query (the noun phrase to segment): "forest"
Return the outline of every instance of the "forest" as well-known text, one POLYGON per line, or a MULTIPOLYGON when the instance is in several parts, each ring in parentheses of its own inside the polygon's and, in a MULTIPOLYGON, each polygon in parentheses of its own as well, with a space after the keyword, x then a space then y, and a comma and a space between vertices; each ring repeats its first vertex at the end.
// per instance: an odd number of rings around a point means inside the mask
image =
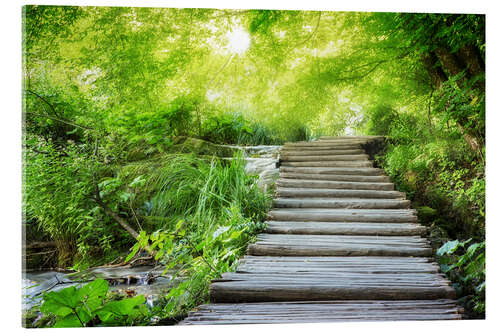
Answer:
POLYGON ((259 187, 257 175, 245 171, 246 157, 238 147, 278 146, 291 141, 309 141, 325 135, 385 135, 385 149, 376 156, 376 162, 412 202, 421 223, 430 228, 429 237, 442 270, 452 282, 470 318, 485 318, 485 15, 468 14, 433 14, 307 11, 48 6, 32 5, 23 7, 23 250, 24 271, 57 270, 76 273, 80 280, 90 268, 146 261, 154 262, 175 282, 152 306, 145 306, 146 294, 129 298, 112 292, 100 278, 80 288, 72 287, 38 295, 45 301, 22 314, 28 327, 52 327, 168 324, 177 321, 196 306, 207 301, 209 281, 232 269, 261 229, 273 197, 273 186, 259 187), (90 308, 82 306, 83 298, 92 300, 90 308))

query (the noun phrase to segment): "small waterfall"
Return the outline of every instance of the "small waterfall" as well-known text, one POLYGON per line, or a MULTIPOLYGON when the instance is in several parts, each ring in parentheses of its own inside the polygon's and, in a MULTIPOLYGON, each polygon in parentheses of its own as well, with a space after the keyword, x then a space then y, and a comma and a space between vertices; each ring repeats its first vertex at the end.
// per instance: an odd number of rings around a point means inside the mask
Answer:
POLYGON ((246 162, 245 171, 250 174, 254 174, 259 176, 258 184, 262 189, 267 190, 279 177, 279 169, 277 166, 279 159, 279 153, 282 147, 283 146, 269 146, 265 145, 253 146, 242 146, 228 145, 226 146, 235 149, 240 149, 244 154, 244 158, 246 162))

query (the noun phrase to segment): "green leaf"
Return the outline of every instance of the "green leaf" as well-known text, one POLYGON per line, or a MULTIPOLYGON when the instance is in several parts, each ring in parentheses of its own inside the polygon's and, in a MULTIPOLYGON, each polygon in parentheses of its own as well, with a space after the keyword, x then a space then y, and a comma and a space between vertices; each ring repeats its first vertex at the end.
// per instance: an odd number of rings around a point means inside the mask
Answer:
POLYGON ((146 179, 143 178, 143 175, 141 175, 137 177, 129 184, 129 187, 136 188, 134 187, 139 187, 145 184, 146 183, 146 179))
POLYGON ((140 243, 136 243, 133 247, 131 252, 129 253, 125 259, 125 263, 129 261, 136 255, 140 248, 141 248, 140 243))
POLYGON ((458 240, 453 240, 455 241, 449 241, 444 244, 437 250, 437 255, 441 256, 445 254, 451 254, 455 252, 459 246, 459 244, 460 244, 458 240))
POLYGON ((75 286, 70 286, 72 287, 65 288, 58 291, 53 291, 48 293, 44 295, 44 301, 45 299, 44 306, 41 308, 58 315, 53 311, 58 311, 55 307, 67 307, 74 310, 80 301, 80 299, 77 293, 77 290, 75 286))
POLYGON ((80 321, 76 315, 72 313, 73 314, 68 315, 61 319, 56 322, 54 326, 56 328, 61 328, 78 327, 82 327, 82 325, 80 321))
POLYGON ((119 198, 120 196, 120 201, 122 202, 126 202, 130 199, 131 195, 129 192, 122 192, 121 194, 120 192, 119 198))
POLYGON ((145 298, 143 295, 139 295, 132 298, 127 298, 122 300, 114 301, 110 302, 106 304, 99 310, 98 309, 97 313, 101 319, 102 314, 105 318, 109 312, 114 315, 122 316, 126 316, 132 314, 132 310, 137 306, 145 302, 145 298))
POLYGON ((100 297, 104 297, 106 294, 109 288, 107 281, 101 278, 99 278, 81 287, 78 291, 78 296, 81 298, 85 297, 85 296, 89 298, 100 297))
POLYGON ((229 230, 231 228, 228 226, 223 226, 219 227, 212 235, 213 239, 215 239, 220 235, 229 230))

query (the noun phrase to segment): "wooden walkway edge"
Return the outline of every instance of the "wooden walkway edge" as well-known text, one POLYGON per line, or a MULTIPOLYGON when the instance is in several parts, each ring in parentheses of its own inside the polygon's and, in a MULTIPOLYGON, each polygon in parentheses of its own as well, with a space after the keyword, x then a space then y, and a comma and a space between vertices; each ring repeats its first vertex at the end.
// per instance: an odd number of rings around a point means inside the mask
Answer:
POLYGON ((348 321, 445 320, 461 319, 463 310, 455 301, 455 291, 432 258, 432 250, 426 237, 426 228, 418 223, 416 213, 403 193, 394 190, 394 186, 380 168, 375 168, 362 146, 383 137, 323 137, 317 142, 286 143, 281 152, 281 168, 273 208, 269 213, 266 232, 258 235, 256 243, 250 244, 247 255, 241 258, 235 272, 224 273, 220 279, 212 281, 210 288, 211 303, 200 306, 183 320, 179 325, 302 323, 348 321))

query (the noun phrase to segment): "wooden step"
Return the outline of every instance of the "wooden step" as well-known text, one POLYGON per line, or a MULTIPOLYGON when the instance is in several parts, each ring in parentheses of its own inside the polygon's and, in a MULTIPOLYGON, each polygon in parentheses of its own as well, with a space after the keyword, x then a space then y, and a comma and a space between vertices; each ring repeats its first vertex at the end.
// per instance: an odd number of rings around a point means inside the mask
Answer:
POLYGON ((276 182, 277 186, 292 188, 313 188, 336 189, 348 189, 367 190, 371 190, 390 191, 394 190, 394 183, 385 183, 377 182, 373 183, 365 182, 355 182, 339 181, 317 180, 288 179, 281 179, 276 182))
POLYGON ((449 285, 449 281, 437 274, 417 273, 396 273, 390 274, 350 273, 312 272, 311 274, 283 273, 259 273, 255 274, 225 273, 220 280, 214 280, 210 287, 210 298, 212 302, 229 303, 247 302, 300 301, 355 300, 429 300, 455 297, 455 290, 449 285))
POLYGON ((427 231, 427 227, 414 223, 370 223, 348 222, 312 222, 288 221, 267 221, 266 233, 286 234, 335 235, 362 235, 385 236, 410 236, 417 235, 424 236, 427 231))
POLYGON ((383 170, 376 168, 362 168, 354 167, 350 168, 342 167, 317 167, 313 168, 309 167, 294 167, 280 166, 280 172, 291 173, 311 174, 338 175, 358 175, 368 176, 379 175, 383 175, 383 170))
POLYGON ((285 144, 282 149, 281 151, 313 151, 322 150, 334 152, 336 151, 353 150, 362 150, 361 146, 360 144, 338 145, 327 144, 317 145, 289 145, 285 144))
POLYGON ((268 218, 272 220, 288 221, 321 222, 379 222, 394 223, 417 222, 416 211, 408 209, 336 209, 314 208, 275 208, 267 213, 268 218))
POLYGON ((313 302, 309 301, 297 302, 265 302, 230 304, 205 304, 199 307, 197 311, 191 313, 180 325, 191 325, 208 324, 212 325, 223 324, 262 324, 297 323, 363 321, 390 321, 413 320, 456 320, 462 318, 463 309, 453 301, 445 299, 433 300, 383 301, 319 301, 313 302))
POLYGON ((392 199, 363 199, 341 198, 336 198, 332 199, 326 198, 303 198, 299 199, 295 198, 278 198, 273 201, 273 206, 277 208, 341 208, 364 209, 402 209, 410 207, 410 200, 392 199))
POLYGON ((308 156, 312 155, 317 156, 335 156, 352 155, 356 155, 363 154, 366 152, 362 149, 340 150, 330 150, 326 149, 320 150, 306 150, 292 149, 282 148, 280 151, 280 156, 308 156))
POLYGON ((387 183, 390 182, 390 177, 386 176, 370 176, 348 175, 324 174, 303 173, 291 172, 280 172, 280 179, 289 179, 312 180, 320 180, 341 181, 364 182, 369 182, 373 183, 378 182, 383 182, 387 183))
POLYGON ((383 136, 321 136, 318 140, 325 141, 323 140, 329 141, 348 140, 365 140, 369 141, 376 140, 382 140, 386 138, 383 136))
POLYGON ((404 272, 417 270, 430 273, 439 273, 439 266, 432 258, 422 257, 393 257, 387 256, 379 257, 375 256, 365 257, 357 257, 353 256, 345 257, 331 257, 326 256, 318 257, 311 257, 297 256, 293 257, 271 256, 257 256, 245 255, 239 261, 238 270, 241 264, 241 267, 253 266, 257 267, 299 267, 300 270, 304 266, 326 269, 363 271, 376 268, 395 271, 404 271, 404 272))
POLYGON ((304 235, 260 234, 256 243, 249 245, 248 252, 251 255, 300 256, 428 256, 432 255, 432 250, 426 239, 415 236, 380 236, 376 237, 370 236, 321 235, 304 235))
POLYGON ((352 167, 356 168, 363 167, 372 167, 372 161, 321 161, 299 162, 290 162, 284 161, 280 164, 283 166, 302 167, 352 167))
POLYGON ((350 301, 346 300, 338 301, 269 302, 245 303, 236 304, 232 303, 208 304, 201 305, 196 312, 191 312, 186 319, 182 321, 179 325, 209 325, 232 324, 280 324, 303 323, 377 321, 428 320, 456 320, 462 318, 463 308, 459 307, 454 300, 443 299, 436 300, 380 301, 350 301))
POLYGON ((301 188, 303 189, 291 188, 279 187, 275 190, 279 197, 298 197, 305 198, 318 197, 341 198, 387 198, 391 199, 398 198, 405 199, 405 194, 401 192, 395 191, 360 190, 340 189, 309 189, 301 188))
POLYGON ((286 162, 299 162, 322 161, 367 161, 369 156, 365 154, 351 155, 298 155, 280 154, 281 161, 286 162))
POLYGON ((361 149, 360 143, 356 141, 339 141, 335 142, 321 141, 313 141, 309 142, 286 142, 283 147, 290 148, 288 147, 299 148, 322 147, 336 149, 361 149))

